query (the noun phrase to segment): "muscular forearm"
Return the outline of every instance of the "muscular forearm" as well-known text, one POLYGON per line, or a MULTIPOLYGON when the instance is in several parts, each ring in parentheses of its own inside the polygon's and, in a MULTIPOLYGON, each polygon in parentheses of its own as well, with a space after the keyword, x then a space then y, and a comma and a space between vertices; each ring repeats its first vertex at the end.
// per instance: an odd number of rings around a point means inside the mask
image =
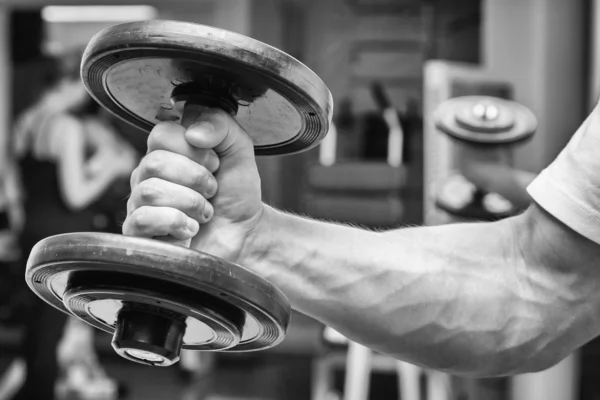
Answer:
MULTIPOLYGON (((590 339, 597 328, 590 296, 598 304, 597 295, 591 290, 598 276, 574 270, 572 265, 562 266, 557 257, 540 257, 538 251, 546 240, 538 220, 548 217, 537 211, 493 224, 461 224, 374 232, 301 218, 266 208, 263 218, 264 230, 259 225, 240 261, 267 278, 286 293, 295 308, 333 327, 351 339, 404 360, 453 373, 486 376, 522 372, 544 368, 558 361, 577 346, 590 339)), ((578 259, 581 269, 586 262, 578 259)))

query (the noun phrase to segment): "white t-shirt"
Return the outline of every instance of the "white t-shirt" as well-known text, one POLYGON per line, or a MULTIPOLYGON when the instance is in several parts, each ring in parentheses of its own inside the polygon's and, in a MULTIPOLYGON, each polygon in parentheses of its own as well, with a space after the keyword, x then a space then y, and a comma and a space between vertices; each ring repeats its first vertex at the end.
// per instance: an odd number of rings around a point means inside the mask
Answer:
POLYGON ((579 128, 568 144, 554 161, 536 177, 527 189, 533 200, 548 212, 572 229, 593 241, 600 244, 600 104, 579 128))

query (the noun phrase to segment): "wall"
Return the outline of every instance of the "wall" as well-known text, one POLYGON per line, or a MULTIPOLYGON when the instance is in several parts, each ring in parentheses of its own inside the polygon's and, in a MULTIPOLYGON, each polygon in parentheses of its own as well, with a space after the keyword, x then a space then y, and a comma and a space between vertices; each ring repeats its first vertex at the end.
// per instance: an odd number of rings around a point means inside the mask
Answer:
MULTIPOLYGON (((128 0, 124 2, 116 0, 104 0, 100 1, 88 2, 88 4, 119 5, 149 5, 157 8, 157 18, 191 22, 210 25, 234 31, 250 36, 276 47, 282 47, 283 27, 280 17, 284 0, 172 0, 168 2, 157 0, 128 0)), ((68 23, 51 26, 48 33, 54 41, 62 42, 66 47, 79 46, 84 46, 94 34, 112 23, 68 23)), ((282 206, 282 193, 280 181, 281 159, 272 157, 258 159, 263 185, 263 197, 266 202, 278 207, 282 206)), ((46 5, 81 5, 87 3, 82 1, 60 0, 7 0, 12 8, 39 8, 46 5)))
POLYGON ((404 108, 406 99, 412 97, 421 99, 422 61, 426 58, 432 31, 432 13, 429 8, 417 7, 400 12, 380 13, 365 13, 352 9, 345 0, 332 0, 324 1, 310 0, 314 3, 307 2, 306 53, 305 62, 323 79, 330 89, 337 104, 343 97, 351 97, 354 103, 354 112, 374 111, 375 106, 368 92, 368 84, 374 79, 381 79, 397 107, 404 108))
POLYGON ((180 7, 195 6, 207 3, 213 3, 213 0, 170 0, 167 2, 159 0, 129 0, 125 1, 121 0, 1 0, 0 3, 9 7, 28 8, 34 8, 49 5, 75 5, 73 6, 90 5, 149 5, 159 7, 161 6, 176 9, 180 7))
POLYGON ((484 62, 491 76, 514 83, 516 100, 531 108, 539 120, 539 130, 533 141, 516 152, 515 165, 535 172, 540 170, 554 159, 584 118, 585 102, 584 82, 585 78, 584 17, 583 0, 501 0, 484 0, 484 14, 482 50, 484 62))
MULTIPOLYGON (((80 47, 85 46, 96 33, 105 28, 117 22, 62 22, 60 23, 51 23, 47 25, 46 34, 49 41, 50 48, 60 51, 65 48, 80 47)), ((171 7, 164 4, 160 4, 155 8, 156 12, 153 18, 183 21, 210 25, 214 23, 215 15, 213 3, 208 3, 190 4, 185 4, 175 7, 171 7)))

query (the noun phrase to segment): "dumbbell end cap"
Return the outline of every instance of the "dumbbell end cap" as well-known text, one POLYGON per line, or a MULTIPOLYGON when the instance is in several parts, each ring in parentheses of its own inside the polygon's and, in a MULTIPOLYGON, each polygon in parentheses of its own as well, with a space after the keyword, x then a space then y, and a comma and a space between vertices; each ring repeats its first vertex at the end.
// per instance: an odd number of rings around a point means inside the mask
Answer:
POLYGON ((113 349, 122 357, 131 361, 151 366, 169 367, 179 361, 186 326, 185 322, 142 310, 123 310, 119 313, 112 342, 113 349))

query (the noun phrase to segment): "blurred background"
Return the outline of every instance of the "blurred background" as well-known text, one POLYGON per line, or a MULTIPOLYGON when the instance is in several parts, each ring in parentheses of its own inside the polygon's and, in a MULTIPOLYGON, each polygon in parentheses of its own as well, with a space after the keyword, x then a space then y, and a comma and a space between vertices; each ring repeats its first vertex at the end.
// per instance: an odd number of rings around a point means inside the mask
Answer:
MULTIPOLYGON (((44 340, 44 331, 35 339, 28 337, 27 301, 20 282, 28 249, 19 238, 37 216, 22 210, 23 188, 34 190, 50 182, 41 176, 51 167, 23 162, 23 126, 36 125, 42 96, 68 68, 63 55, 81 49, 100 29, 120 22, 158 18, 200 23, 239 32, 279 48, 306 64, 326 82, 335 100, 334 129, 321 146, 299 155, 259 159, 265 201, 283 210, 380 229, 405 225, 449 223, 455 219, 435 205, 436 184, 456 167, 457 146, 434 128, 430 114, 440 102, 459 95, 486 94, 517 101, 529 107, 538 118, 539 128, 533 140, 511 151, 512 166, 536 174, 555 158, 596 103, 600 86, 600 5, 594 0, 131 0, 5 0, 0 3, 0 161, 2 219, 0 289, 0 400, 18 398, 20 387, 28 383, 20 349, 28 340, 44 340), (389 141, 393 133, 402 140, 389 141)), ((57 398, 201 399, 322 400, 329 399, 476 400, 501 399, 588 400, 600 398, 600 347, 594 341, 549 371, 508 379, 466 380, 417 369, 375 354, 354 361, 368 365, 367 397, 357 395, 347 377, 349 343, 309 317, 295 313, 287 340, 277 348, 255 354, 190 357, 175 368, 152 369, 118 359, 111 348, 109 334, 92 332, 94 369, 102 378, 80 378, 62 362, 55 380, 57 398), (111 390, 91 392, 92 383, 111 390)), ((145 152, 145 135, 131 126, 97 111, 97 129, 111 129, 109 151, 124 148, 121 179, 145 152)), ((79 217, 85 208, 86 229, 102 231, 118 230, 124 202, 97 200, 101 195, 76 209, 79 217)), ((42 141, 32 145, 39 156, 53 145, 42 141)), ((66 330, 77 337, 91 334, 78 326, 66 330)), ((111 197, 124 200, 126 188, 111 197)))

